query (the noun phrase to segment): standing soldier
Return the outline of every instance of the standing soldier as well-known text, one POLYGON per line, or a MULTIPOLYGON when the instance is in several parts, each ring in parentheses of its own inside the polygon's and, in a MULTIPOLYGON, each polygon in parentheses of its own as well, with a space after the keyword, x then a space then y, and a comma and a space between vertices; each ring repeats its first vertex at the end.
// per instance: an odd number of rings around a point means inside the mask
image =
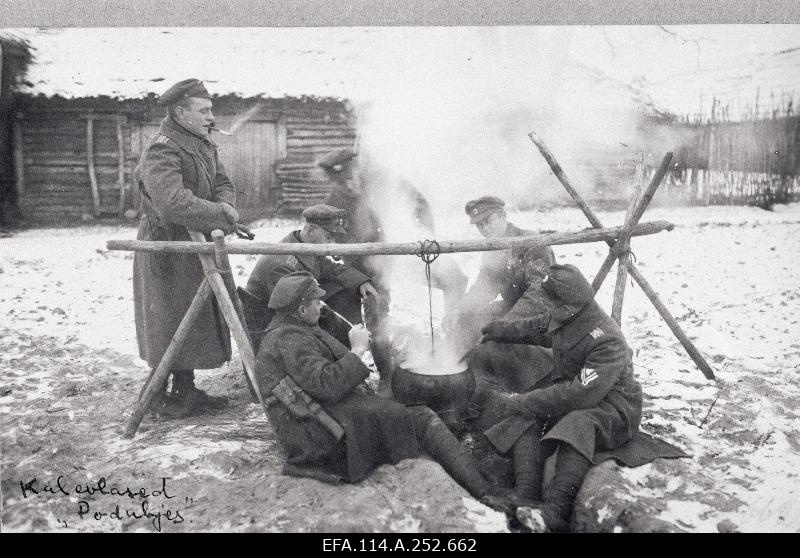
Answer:
MULTIPOLYGON (((188 229, 208 234, 215 229, 233 233, 239 218, 235 208, 235 189, 218 157, 218 148, 208 135, 214 124, 211 98, 203 83, 196 79, 187 79, 172 86, 160 97, 158 103, 167 107, 167 114, 155 135, 144 150, 134 173, 134 181, 138 188, 143 213, 137 235, 138 240, 174 241, 190 240, 188 229)), ((133 286, 136 329, 140 355, 153 368, 157 367, 204 277, 202 266, 196 254, 136 252, 134 256, 133 286)), ((217 368, 230 359, 231 350, 229 330, 216 304, 209 299, 172 364, 172 392, 167 396, 166 385, 153 400, 150 409, 165 417, 183 417, 226 406, 227 398, 211 396, 194 386, 194 370, 217 368)))
MULTIPOLYGON (((350 149, 340 149, 327 154, 317 162, 333 185, 331 191, 322 203, 344 210, 346 214, 344 222, 345 233, 339 240, 343 243, 382 242, 384 237, 380 222, 375 212, 371 209, 361 176, 355 165, 356 153, 350 149)), ((372 349, 375 364, 380 374, 382 390, 387 396, 391 391, 391 377, 393 372, 388 334, 385 330, 389 309, 390 296, 384 256, 351 256, 342 258, 344 262, 372 278, 372 283, 376 289, 375 295, 367 297, 364 302, 365 324, 373 334, 372 349)))
MULTIPOLYGON (((487 431, 486 435, 500 452, 523 444, 528 459, 519 461, 515 452, 514 465, 523 467, 528 478, 522 478, 517 470, 517 483, 524 486, 524 491, 532 490, 537 500, 536 489, 541 486, 541 465, 544 457, 539 447, 539 434, 549 427, 540 444, 551 453, 557 450, 556 470, 540 504, 522 506, 517 511, 518 518, 534 530, 567 531, 574 500, 597 451, 615 449, 630 441, 638 430, 642 409, 642 389, 633 376, 632 354, 619 327, 595 302, 593 289, 577 268, 571 265, 551 265, 541 284, 543 290, 553 301, 551 310, 533 317, 513 321, 498 320, 483 327, 484 338, 503 343, 525 343, 552 347, 555 359, 551 385, 512 396, 485 391, 483 404, 500 410, 507 418, 487 431)), ((517 497, 531 497, 517 489, 517 497)))

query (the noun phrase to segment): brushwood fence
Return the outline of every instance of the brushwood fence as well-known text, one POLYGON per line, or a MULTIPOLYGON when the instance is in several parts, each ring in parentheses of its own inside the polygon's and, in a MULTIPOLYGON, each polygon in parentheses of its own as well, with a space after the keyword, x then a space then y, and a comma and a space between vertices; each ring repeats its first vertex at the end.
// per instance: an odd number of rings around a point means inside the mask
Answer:
POLYGON ((670 132, 682 138, 680 147, 676 149, 673 170, 666 178, 660 194, 662 199, 671 203, 685 205, 753 205, 768 207, 775 203, 786 203, 800 201, 800 116, 787 116, 768 120, 735 122, 709 122, 702 124, 669 124, 670 132))

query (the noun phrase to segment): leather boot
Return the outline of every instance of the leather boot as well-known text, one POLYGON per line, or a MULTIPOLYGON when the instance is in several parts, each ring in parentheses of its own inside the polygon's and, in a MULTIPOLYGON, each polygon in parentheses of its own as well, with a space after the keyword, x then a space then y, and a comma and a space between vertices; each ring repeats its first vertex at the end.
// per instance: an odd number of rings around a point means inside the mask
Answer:
POLYGON ((227 398, 220 396, 211 396, 194 386, 194 370, 174 370, 172 373, 173 377, 171 393, 161 414, 169 418, 183 418, 199 414, 209 410, 221 409, 227 406, 227 398))
POLYGON ((591 465, 590 461, 568 444, 559 443, 555 475, 553 479, 545 492, 541 506, 531 507, 520 507, 517 511, 517 516, 520 521, 534 531, 568 532, 575 498, 591 465))
POLYGON ((394 371, 393 361, 391 355, 391 344, 387 340, 377 336, 370 344, 370 350, 379 375, 378 395, 384 397, 393 399, 392 384, 392 379, 394 371))
POLYGON ((514 497, 512 501, 518 505, 522 505, 526 502, 541 501, 542 497, 542 478, 544 462, 539 446, 542 424, 536 423, 523 434, 512 448, 515 479, 514 497))
POLYGON ((411 414, 414 418, 415 432, 424 450, 428 453, 444 468, 447 473, 470 493, 474 497, 479 499, 502 491, 495 489, 481 474, 473 456, 459 441, 435 413, 428 408, 420 406, 412 408, 417 410, 411 414))

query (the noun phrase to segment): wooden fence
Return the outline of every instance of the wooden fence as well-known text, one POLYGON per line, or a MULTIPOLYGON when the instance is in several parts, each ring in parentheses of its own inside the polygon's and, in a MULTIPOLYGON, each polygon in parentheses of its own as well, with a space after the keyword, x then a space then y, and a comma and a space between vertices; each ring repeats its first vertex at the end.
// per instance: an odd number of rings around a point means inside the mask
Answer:
POLYGON ((708 122, 700 124, 674 123, 665 124, 670 133, 682 138, 680 146, 676 148, 673 171, 666 179, 659 198, 674 204, 691 205, 756 205, 769 208, 773 203, 786 203, 800 200, 800 116, 787 116, 782 118, 736 122, 708 122))

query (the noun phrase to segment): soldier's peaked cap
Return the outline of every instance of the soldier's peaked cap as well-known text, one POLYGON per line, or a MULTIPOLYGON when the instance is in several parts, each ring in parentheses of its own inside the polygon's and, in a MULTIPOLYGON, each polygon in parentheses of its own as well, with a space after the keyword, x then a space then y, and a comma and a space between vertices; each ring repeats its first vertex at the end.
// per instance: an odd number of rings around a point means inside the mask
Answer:
POLYGON ((330 152, 318 160, 317 164, 324 169, 331 171, 337 172, 342 170, 345 163, 354 159, 358 154, 351 149, 346 148, 330 152))
POLYGON ((287 310, 292 311, 304 300, 321 297, 327 292, 320 288, 315 278, 310 272, 304 271, 295 271, 281 278, 276 284, 271 294, 268 304, 268 308, 278 311, 287 310))
POLYGON ((198 79, 192 78, 178 82, 165 91, 158 99, 158 104, 164 106, 169 106, 186 98, 195 97, 211 99, 211 96, 205 87, 203 82, 198 79))
POLYGON ((492 213, 499 213, 504 210, 505 202, 501 199, 495 196, 485 196, 468 202, 465 206, 465 212, 470 218, 470 223, 474 224, 482 220, 492 213))
POLYGON ((346 234, 346 230, 344 227, 344 220, 347 215, 346 210, 323 204, 318 204, 307 208, 301 213, 306 222, 316 224, 328 231, 335 234, 346 234))
POLYGON ((588 303, 594 299, 594 291, 590 283, 574 265, 568 264, 563 265, 559 264, 552 264, 549 268, 546 276, 541 280, 542 288, 550 295, 566 304, 579 305, 583 305, 588 303))

